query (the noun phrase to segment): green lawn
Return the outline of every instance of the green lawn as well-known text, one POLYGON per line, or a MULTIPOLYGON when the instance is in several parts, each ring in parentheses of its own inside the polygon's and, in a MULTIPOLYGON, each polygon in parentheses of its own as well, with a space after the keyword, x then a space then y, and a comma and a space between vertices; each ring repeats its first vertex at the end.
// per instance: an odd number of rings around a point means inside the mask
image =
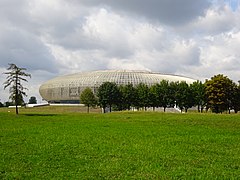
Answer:
POLYGON ((54 113, 54 110, 48 111, 44 107, 37 110, 20 110, 21 115, 17 116, 12 113, 5 110, 1 110, 0 115, 0 179, 113 179, 240 179, 240 115, 193 114, 174 114, 134 112, 129 112, 106 114, 90 113, 92 114, 66 112, 64 113, 54 113))

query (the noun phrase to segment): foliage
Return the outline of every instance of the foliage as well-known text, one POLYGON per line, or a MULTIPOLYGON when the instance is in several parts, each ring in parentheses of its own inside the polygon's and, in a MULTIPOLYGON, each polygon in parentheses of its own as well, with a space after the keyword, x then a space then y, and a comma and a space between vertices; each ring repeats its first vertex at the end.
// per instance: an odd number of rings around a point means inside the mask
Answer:
POLYGON ((164 113, 167 107, 173 107, 175 103, 175 86, 174 84, 176 83, 169 83, 168 81, 164 80, 162 80, 159 85, 160 101, 161 101, 160 106, 164 108, 164 113), (174 87, 171 87, 172 86, 174 87))
POLYGON ((146 84, 142 83, 141 83, 137 85, 136 88, 136 96, 135 107, 140 108, 144 108, 146 110, 147 107, 150 107, 150 99, 149 88, 146 84))
POLYGON ((179 83, 177 81, 176 85, 176 89, 175 96, 176 104, 180 109, 182 112, 184 108, 186 113, 186 111, 194 105, 194 104, 192 96, 192 92, 188 84, 184 81, 183 81, 179 83))
POLYGON ((158 90, 158 84, 156 84, 152 85, 149 89, 149 106, 153 107, 154 112, 155 110, 156 107, 160 107, 160 101, 159 94, 157 90, 158 90))
POLYGON ((80 101, 83 105, 84 103, 86 107, 87 105, 87 111, 89 114, 89 110, 90 106, 93 107, 95 107, 97 104, 97 100, 94 94, 90 88, 86 88, 81 94, 80 97, 80 101))
POLYGON ((232 81, 226 76, 224 76, 221 74, 213 76, 210 80, 206 80, 205 84, 206 88, 206 90, 205 92, 207 97, 207 101, 208 105, 212 108, 212 111, 217 113, 221 113, 226 110, 230 110, 231 105, 232 101, 234 85, 232 81))
POLYGON ((37 100, 35 96, 31 96, 29 100, 28 104, 37 104, 37 100))
POLYGON ((234 110, 236 114, 239 110, 240 112, 240 84, 238 85, 234 84, 234 86, 232 96, 232 103, 231 101, 232 105, 231 103, 233 110, 234 108, 234 110))
POLYGON ((16 108, 16 114, 18 114, 18 105, 22 105, 24 101, 23 100, 23 96, 27 96, 25 92, 26 89, 27 91, 27 88, 23 87, 22 83, 23 81, 27 82, 27 80, 23 77, 31 77, 31 75, 27 73, 23 72, 27 69, 23 68, 21 68, 14 64, 9 64, 9 67, 6 69, 10 71, 3 73, 7 75, 8 75, 6 79, 8 80, 5 82, 4 83, 4 89, 10 86, 9 93, 10 91, 10 99, 12 99, 15 104, 16 108))
MULTIPOLYGON (((163 80, 159 83, 155 84, 150 87, 143 83, 138 84, 135 88, 132 84, 117 86, 115 87, 115 91, 118 95, 115 95, 115 102, 111 104, 114 105, 117 110, 121 110, 130 109, 130 107, 141 108, 153 107, 154 110, 156 106, 157 107, 163 107, 165 113, 166 107, 173 107, 176 105, 181 111, 185 110, 186 113, 190 107, 196 106, 199 112, 203 112, 204 107, 207 111, 210 107, 213 112, 220 113, 218 112, 229 111, 233 108, 236 113, 240 110, 240 88, 231 80, 227 77, 222 75, 217 75, 208 80, 204 84, 200 81, 196 81, 192 84, 188 84, 185 82, 170 82, 163 80)), ((103 102, 108 98, 102 99, 102 103, 99 103, 103 106, 109 106, 108 102, 103 102)), ((108 95, 106 92, 106 98, 108 95)))
POLYGON ((13 106, 14 106, 14 103, 12 102, 7 102, 9 101, 5 102, 4 104, 6 107, 13 106))
POLYGON ((119 90, 121 95, 121 103, 122 107, 121 108, 122 110, 126 109, 130 110, 131 106, 133 106, 136 98, 135 89, 132 84, 126 84, 128 85, 123 85, 119 86, 119 90))
POLYGON ((51 107, 44 107, 31 109, 30 113, 21 114, 17 118, 8 113, 0 113, 0 127, 1 137, 0 160, 0 179, 240 179, 239 169, 240 167, 240 156, 239 152, 240 146, 240 115, 234 115, 196 114, 147 113, 145 112, 101 114, 77 114, 73 113, 61 114, 56 114, 56 110, 51 107), (48 111, 47 108, 51 108, 53 111, 48 111), (43 114, 47 111, 50 114, 43 114))
POLYGON ((198 110, 198 112, 203 112, 203 109, 206 104, 206 99, 205 92, 205 88, 204 84, 200 81, 194 81, 196 82, 192 82, 194 83, 190 85, 190 88, 192 92, 192 97, 194 102, 194 106, 197 106, 198 110))
POLYGON ((169 98, 169 107, 174 107, 176 104, 176 95, 177 87, 179 83, 180 82, 170 82, 169 85, 169 96, 168 94, 169 98))
POLYGON ((105 113, 106 107, 110 106, 109 107, 110 111, 111 112, 113 104, 114 105, 118 105, 120 101, 120 94, 119 89, 116 83, 110 82, 104 82, 99 88, 97 92, 97 95, 100 106, 103 108, 103 109, 105 113))
POLYGON ((4 105, 1 101, 0 103, 0 107, 4 107, 4 105))

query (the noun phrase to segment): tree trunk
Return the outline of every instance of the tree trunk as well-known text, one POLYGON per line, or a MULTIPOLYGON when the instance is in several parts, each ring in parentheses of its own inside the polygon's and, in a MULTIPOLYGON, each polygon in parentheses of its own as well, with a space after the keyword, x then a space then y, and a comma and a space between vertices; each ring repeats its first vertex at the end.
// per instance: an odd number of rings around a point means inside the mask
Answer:
POLYGON ((15 107, 16 109, 16 113, 18 116, 18 107, 17 102, 15 107))
POLYGON ((210 107, 206 107, 206 114, 208 112, 209 108, 210 107))
POLYGON ((89 104, 87 107, 87 113, 89 113, 89 104))
POLYGON ((164 112, 166 112, 166 107, 164 107, 164 112))
POLYGON ((16 87, 16 91, 15 94, 16 92, 15 97, 15 103, 16 113, 18 116, 18 88, 17 84, 18 80, 18 76, 16 73, 16 80, 15 78, 16 83, 15 81, 16 85, 15 83, 16 87))

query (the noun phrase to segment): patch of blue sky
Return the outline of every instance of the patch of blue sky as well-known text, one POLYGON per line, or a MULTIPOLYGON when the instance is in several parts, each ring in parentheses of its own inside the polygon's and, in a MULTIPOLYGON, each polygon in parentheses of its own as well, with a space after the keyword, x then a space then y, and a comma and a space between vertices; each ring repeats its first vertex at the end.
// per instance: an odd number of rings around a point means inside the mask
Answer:
POLYGON ((230 6, 234 11, 238 9, 240 4, 240 0, 224 0, 225 4, 226 2, 228 6, 229 4, 229 8, 230 6))
POLYGON ((210 0, 210 2, 216 5, 220 5, 220 6, 224 4, 229 6, 229 8, 230 6, 232 10, 235 11, 238 9, 239 9, 240 5, 240 0, 210 0))

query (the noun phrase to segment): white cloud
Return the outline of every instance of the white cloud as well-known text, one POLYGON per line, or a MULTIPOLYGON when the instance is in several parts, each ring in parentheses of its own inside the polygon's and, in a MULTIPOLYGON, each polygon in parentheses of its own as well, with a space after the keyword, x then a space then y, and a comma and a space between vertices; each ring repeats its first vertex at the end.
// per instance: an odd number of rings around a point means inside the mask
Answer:
POLYGON ((240 64, 239 60, 240 56, 240 52, 236 49, 238 49, 240 45, 240 30, 239 32, 233 33, 225 33, 215 36, 212 40, 208 42, 208 44, 202 51, 202 57, 204 64, 208 67, 213 67, 217 70, 224 71, 228 70, 231 71, 237 70, 240 64))
POLYGON ((238 22, 239 12, 234 12, 227 6, 223 6, 225 7, 214 7, 210 9, 207 11, 205 16, 201 17, 199 17, 198 21, 193 25, 195 26, 194 28, 198 30, 198 33, 214 34, 213 35, 218 33, 225 32, 226 32, 234 28, 238 22))

